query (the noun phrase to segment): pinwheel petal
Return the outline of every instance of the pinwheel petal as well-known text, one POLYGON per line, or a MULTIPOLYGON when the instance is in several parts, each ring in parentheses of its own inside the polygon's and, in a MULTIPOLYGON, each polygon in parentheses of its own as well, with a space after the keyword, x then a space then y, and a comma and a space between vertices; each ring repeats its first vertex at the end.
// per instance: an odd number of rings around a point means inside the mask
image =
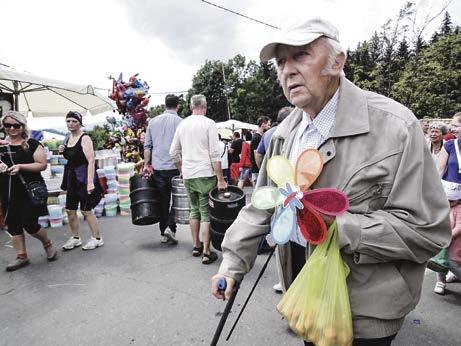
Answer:
POLYGON ((288 242, 293 231, 296 231, 297 224, 296 219, 296 214, 289 208, 279 208, 277 213, 271 225, 271 233, 273 238, 276 243, 281 245, 288 242))
POLYGON ((254 207, 258 209, 269 209, 281 204, 283 202, 284 198, 277 187, 265 186, 266 187, 261 187, 255 190, 252 195, 251 202, 254 207))
POLYGON ((319 151, 315 149, 308 149, 303 151, 299 157, 296 164, 296 178, 295 185, 299 187, 301 191, 305 191, 311 186, 321 173, 323 166, 323 160, 319 151))
POLYGON ((342 192, 336 189, 330 188, 319 188, 317 189, 311 190, 304 192, 302 200, 309 202, 316 210, 322 213, 327 215, 336 216, 341 214, 346 211, 349 207, 349 201, 346 195, 342 192))
POLYGON ((326 240, 327 232, 327 228, 325 223, 321 217, 309 204, 309 203, 303 200, 304 208, 297 211, 297 222, 300 228, 300 230, 306 240, 307 241, 312 244, 319 244, 326 240))
POLYGON ((286 158, 282 156, 274 156, 268 160, 267 165, 267 172, 270 178, 276 183, 278 187, 285 187, 286 183, 294 184, 294 169, 290 161, 286 158))

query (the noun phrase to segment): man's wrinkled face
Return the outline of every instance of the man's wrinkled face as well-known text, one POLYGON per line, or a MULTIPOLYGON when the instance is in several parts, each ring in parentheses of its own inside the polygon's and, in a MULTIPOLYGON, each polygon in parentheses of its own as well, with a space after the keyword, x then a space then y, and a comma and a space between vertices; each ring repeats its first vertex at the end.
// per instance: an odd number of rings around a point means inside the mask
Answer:
POLYGON ((314 108, 323 103, 326 97, 328 84, 331 77, 322 72, 328 63, 329 50, 326 43, 322 40, 317 40, 307 45, 298 46, 279 45, 276 50, 276 61, 278 78, 283 89, 285 95, 289 102, 302 109, 314 108))

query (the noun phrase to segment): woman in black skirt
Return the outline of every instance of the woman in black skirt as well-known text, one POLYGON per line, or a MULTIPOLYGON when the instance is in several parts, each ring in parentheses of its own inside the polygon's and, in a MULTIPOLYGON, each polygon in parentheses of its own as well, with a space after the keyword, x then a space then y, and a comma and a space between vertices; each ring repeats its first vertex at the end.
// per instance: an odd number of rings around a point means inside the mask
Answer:
POLYGON ((66 200, 66 209, 72 234, 70 238, 63 246, 63 250, 71 250, 83 244, 79 235, 79 222, 77 216, 77 210, 79 206, 82 213, 85 217, 91 231, 92 235, 88 242, 81 248, 84 250, 92 250, 104 245, 103 239, 100 235, 98 223, 92 209, 98 204, 102 197, 102 191, 96 174, 94 152, 92 140, 87 134, 82 131, 82 117, 80 113, 71 111, 67 114, 66 119, 67 126, 70 133, 66 144, 60 147, 59 149, 67 160, 62 184, 61 188, 67 191, 66 200))
POLYGON ((17 254, 16 260, 6 266, 6 271, 14 271, 29 264, 25 243, 24 230, 42 242, 48 261, 54 261, 57 257, 57 253, 45 230, 38 224, 38 216, 47 215, 47 207, 35 207, 29 198, 25 187, 19 176, 20 174, 27 184, 33 181, 44 181, 40 173, 47 168, 47 162, 43 146, 34 139, 30 138, 26 119, 20 112, 8 111, 1 120, 1 125, 7 135, 0 148, 0 191, 5 222, 8 227, 8 231, 12 238, 12 242, 17 254))

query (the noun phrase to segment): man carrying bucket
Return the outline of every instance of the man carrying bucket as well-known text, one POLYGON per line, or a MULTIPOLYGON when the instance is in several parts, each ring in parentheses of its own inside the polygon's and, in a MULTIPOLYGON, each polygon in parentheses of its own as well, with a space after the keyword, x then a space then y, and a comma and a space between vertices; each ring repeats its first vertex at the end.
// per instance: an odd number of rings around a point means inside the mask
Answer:
POLYGON ((145 161, 143 171, 144 174, 151 175, 160 194, 159 199, 161 208, 159 225, 162 243, 177 244, 176 235, 176 224, 174 218, 174 209, 171 205, 172 183, 172 178, 180 174, 169 154, 169 149, 173 139, 176 130, 182 119, 178 116, 177 112, 179 108, 179 97, 169 93, 165 98, 165 103, 166 109, 164 113, 153 118, 149 123, 146 132, 144 146, 144 155, 145 161))
POLYGON ((194 247, 192 254, 196 258, 203 254, 202 263, 209 264, 217 260, 217 254, 210 250, 210 224, 208 202, 209 194, 216 186, 220 189, 226 189, 227 185, 224 179, 221 167, 221 151, 217 128, 214 121, 206 117, 207 105, 205 95, 195 95, 190 98, 192 114, 183 121, 177 128, 170 150, 170 154, 177 167, 182 173, 190 205, 190 225, 194 247), (203 244, 200 240, 200 231, 201 229, 203 244))

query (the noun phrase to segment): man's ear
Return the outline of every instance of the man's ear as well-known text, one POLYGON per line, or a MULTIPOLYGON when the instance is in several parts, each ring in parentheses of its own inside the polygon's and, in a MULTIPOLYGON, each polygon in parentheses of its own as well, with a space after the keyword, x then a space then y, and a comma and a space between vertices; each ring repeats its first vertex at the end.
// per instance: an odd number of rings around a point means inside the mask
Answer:
POLYGON ((342 52, 337 55, 336 54, 335 60, 331 67, 331 70, 332 74, 336 75, 340 74, 344 67, 346 60, 346 54, 343 52, 342 52))

